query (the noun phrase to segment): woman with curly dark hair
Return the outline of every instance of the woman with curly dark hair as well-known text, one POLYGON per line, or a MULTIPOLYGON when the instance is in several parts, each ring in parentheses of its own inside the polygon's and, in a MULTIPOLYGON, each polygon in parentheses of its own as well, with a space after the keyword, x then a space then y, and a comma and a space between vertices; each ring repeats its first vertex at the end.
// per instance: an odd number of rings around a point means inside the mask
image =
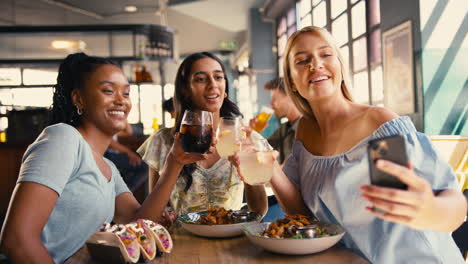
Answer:
POLYGON ((70 54, 61 64, 54 93, 52 111, 52 125, 48 126, 25 153, 19 176, 2 231, 0 249, 15 263, 62 263, 84 245, 87 238, 99 229, 104 222, 128 223, 139 218, 150 219, 156 221, 161 220, 161 211, 154 207, 157 201, 152 194, 141 206, 137 201, 123 181, 115 165, 103 156, 114 135, 125 128, 128 114, 131 108, 129 84, 121 69, 115 64, 107 59, 89 56, 83 53, 70 54))

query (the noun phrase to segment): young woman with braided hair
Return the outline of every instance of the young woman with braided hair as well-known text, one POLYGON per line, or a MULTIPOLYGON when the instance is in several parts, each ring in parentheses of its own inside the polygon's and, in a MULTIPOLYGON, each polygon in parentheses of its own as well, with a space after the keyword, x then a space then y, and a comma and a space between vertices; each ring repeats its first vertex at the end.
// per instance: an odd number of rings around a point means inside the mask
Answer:
POLYGON ((115 165, 102 156, 112 140, 112 136, 125 128, 127 116, 131 108, 129 83, 119 67, 107 59, 89 56, 83 53, 77 53, 68 56, 60 65, 53 101, 51 123, 27 150, 24 156, 20 172, 0 238, 0 249, 15 263, 62 263, 85 244, 86 239, 100 228, 103 222, 127 223, 139 218, 150 219, 156 221, 161 220, 162 212, 154 207, 157 203, 156 196, 150 195, 141 206, 124 183, 115 165))

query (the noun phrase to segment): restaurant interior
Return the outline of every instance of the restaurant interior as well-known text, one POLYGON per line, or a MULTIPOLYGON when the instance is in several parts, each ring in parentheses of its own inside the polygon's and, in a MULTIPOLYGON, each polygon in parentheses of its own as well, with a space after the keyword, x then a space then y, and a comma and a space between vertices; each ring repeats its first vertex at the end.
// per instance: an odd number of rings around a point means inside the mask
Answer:
MULTIPOLYGON (((127 119, 133 128, 133 135, 118 137, 120 142, 135 151, 147 137, 161 128, 174 126, 174 119, 162 107, 163 102, 173 97, 175 76, 178 66, 185 57, 194 52, 208 51, 218 56, 227 67, 227 76, 231 90, 228 97, 238 105, 246 120, 255 117, 263 106, 270 106, 270 94, 263 86, 273 78, 283 76, 282 65, 285 45, 289 36, 303 27, 312 25, 328 29, 335 37, 348 65, 353 85, 352 93, 356 102, 376 106, 384 106, 401 115, 409 115, 417 130, 430 136, 435 146, 456 172, 462 190, 468 189, 468 124, 468 41, 465 34, 468 30, 466 1, 420 0, 412 1, 400 0, 169 0, 3 0, 0 4, 0 223, 2 224, 15 186, 24 152, 48 124, 49 112, 59 63, 68 54, 82 51, 92 55, 110 58, 119 64, 131 84, 131 98, 133 107, 127 119)), ((148 194, 147 171, 132 181, 131 190, 141 203, 148 194)), ((268 137, 284 121, 273 116, 261 135, 268 137)))

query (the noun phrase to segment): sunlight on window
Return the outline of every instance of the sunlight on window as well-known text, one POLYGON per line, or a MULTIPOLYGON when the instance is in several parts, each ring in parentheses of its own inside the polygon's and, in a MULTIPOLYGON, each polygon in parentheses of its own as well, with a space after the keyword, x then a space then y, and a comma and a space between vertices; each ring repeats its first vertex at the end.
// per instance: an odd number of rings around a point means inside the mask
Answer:
POLYGON ((368 80, 368 76, 367 71, 363 71, 354 75, 354 81, 353 90, 352 94, 357 103, 369 104, 369 97, 368 80))
POLYGON ((356 72, 366 68, 367 66, 367 50, 366 37, 363 37, 358 40, 353 42, 353 52, 354 72, 356 72))
POLYGON ((330 1, 331 9, 331 14, 332 18, 334 18, 336 17, 344 11, 347 7, 347 0, 332 0, 334 1, 330 1))
POLYGON ((160 85, 144 84, 146 85, 141 85, 140 89, 141 95, 140 94, 141 104, 141 121, 144 127, 144 134, 150 134, 154 132, 152 126, 153 122, 153 118, 157 118, 159 126, 163 123, 162 114, 162 101, 163 103, 161 92, 162 87, 160 85))
POLYGON ((136 85, 131 85, 130 88, 130 99, 132 103, 132 108, 129 114, 127 119, 130 124, 134 124, 139 122, 139 118, 138 95, 138 86, 136 85))
POLYGON ((311 14, 307 14, 304 18, 301 19, 300 24, 300 28, 305 28, 303 27, 311 26, 312 24, 312 19, 311 14))
POLYGON ((287 37, 286 35, 282 35, 278 40, 278 55, 281 56, 283 55, 284 51, 287 41, 287 37))
POLYGON ((344 61, 343 63, 347 68, 348 66, 348 70, 350 70, 349 65, 349 47, 347 46, 343 46, 345 47, 341 47, 340 50, 341 53, 344 61))
POLYGON ((365 3, 366 2, 362 1, 356 5, 352 8, 351 12, 352 22, 352 35, 353 39, 356 38, 366 32, 366 18, 365 3))
POLYGON ((21 83, 21 72, 19 68, 0 68, 0 85, 20 85, 21 83))
POLYGON ((314 8, 313 13, 313 25, 319 27, 325 27, 327 23, 326 4, 325 0, 324 2, 321 2, 318 6, 314 8))
POLYGON ((332 23, 332 34, 336 39, 338 43, 338 47, 348 42, 348 31, 347 14, 342 14, 344 15, 340 16, 337 20, 332 23))
POLYGON ((173 97, 174 95, 175 86, 173 84, 169 83, 164 85, 164 100, 167 100, 173 97))
POLYGON ((235 82, 235 86, 237 87, 238 91, 238 105, 241 112, 244 116, 244 120, 248 121, 253 118, 253 114, 257 111, 257 96, 255 87, 251 87, 249 83, 249 79, 248 75, 240 75, 237 82, 235 82))
POLYGON ((45 88, 19 88, 11 89, 12 97, 13 101, 13 105, 18 106, 24 106, 47 107, 52 106, 53 88, 49 88, 43 87, 45 88))
POLYGON ((299 2, 299 6, 300 12, 299 10, 300 16, 301 18, 305 16, 308 12, 309 14, 311 10, 311 1, 309 0, 302 0, 299 2))
POLYGON ((372 92, 372 101, 373 105, 377 105, 382 104, 383 106, 383 100, 384 96, 383 91, 383 82, 382 67, 380 64, 379 66, 374 68, 371 72, 372 92))
POLYGON ((24 69, 23 72, 23 83, 26 85, 42 85, 46 84, 55 85, 56 83, 58 72, 55 70, 32 69, 31 69, 24 69))
POLYGON ((0 89, 0 105, 13 105, 13 99, 11 89, 0 89))

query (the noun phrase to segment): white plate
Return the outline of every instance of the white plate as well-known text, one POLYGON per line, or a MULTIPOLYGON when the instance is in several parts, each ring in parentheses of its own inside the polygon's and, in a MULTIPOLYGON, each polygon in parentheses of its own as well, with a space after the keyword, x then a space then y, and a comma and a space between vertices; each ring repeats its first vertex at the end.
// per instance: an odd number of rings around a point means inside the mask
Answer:
POLYGON ((261 221, 262 217, 261 215, 254 212, 250 212, 251 216, 250 220, 247 222, 238 223, 234 224, 210 225, 200 224, 195 223, 202 215, 206 215, 208 213, 206 212, 201 212, 189 213, 185 214, 178 218, 183 228, 192 233, 199 236, 208 237, 216 237, 218 238, 239 236, 243 234, 243 225, 250 223, 257 223, 261 221))
POLYGON ((337 225, 329 223, 320 223, 319 226, 325 228, 327 233, 334 233, 335 235, 326 237, 297 239, 287 238, 270 238, 262 236, 262 233, 269 227, 270 221, 265 223, 260 223, 244 224, 244 232, 250 241, 254 244, 269 251, 282 254, 297 255, 311 254, 325 250, 333 246, 342 238, 345 233, 344 229, 337 225))

